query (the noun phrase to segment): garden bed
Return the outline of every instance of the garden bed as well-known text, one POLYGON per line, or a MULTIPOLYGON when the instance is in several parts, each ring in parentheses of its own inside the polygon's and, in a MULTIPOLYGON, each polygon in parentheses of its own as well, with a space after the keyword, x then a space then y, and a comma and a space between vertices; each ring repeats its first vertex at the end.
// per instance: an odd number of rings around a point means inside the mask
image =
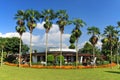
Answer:
MULTIPOLYGON (((81 69, 94 68, 104 68, 113 67, 117 65, 114 63, 111 64, 102 65, 96 66, 81 66, 83 65, 77 66, 48 66, 38 65, 34 65, 30 66, 27 64, 21 64, 20 67, 27 68, 34 68, 47 69, 81 69)), ((12 66, 18 66, 18 64, 16 64, 6 62, 3 64, 7 65, 12 66)))

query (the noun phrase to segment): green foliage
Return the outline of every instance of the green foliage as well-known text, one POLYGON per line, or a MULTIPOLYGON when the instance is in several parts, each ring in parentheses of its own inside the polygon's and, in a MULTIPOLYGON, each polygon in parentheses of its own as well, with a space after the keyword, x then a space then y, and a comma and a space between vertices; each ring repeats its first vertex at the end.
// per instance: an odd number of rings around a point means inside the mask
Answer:
MULTIPOLYGON (((80 29, 82 27, 85 25, 86 25, 86 23, 80 19, 75 19, 70 22, 75 25, 75 28, 74 28, 70 37, 69 43, 70 42, 71 43, 69 47, 71 49, 75 49, 75 47, 74 43, 76 42, 78 45, 78 41, 79 37, 83 34, 82 33, 80 29)), ((77 47, 77 46, 76 45, 76 47, 77 47)))
POLYGON ((72 43, 69 47, 69 49, 75 49, 75 45, 73 44, 72 43))
POLYGON ((91 53, 92 55, 93 47, 90 43, 86 42, 82 49, 80 49, 80 52, 83 53, 91 53))
POLYGON ((18 63, 18 60, 17 60, 15 55, 8 55, 10 56, 6 57, 5 61, 6 61, 10 63, 18 63))
POLYGON ((88 30, 88 34, 92 34, 92 36, 99 35, 100 33, 100 31, 98 27, 92 26, 93 27, 88 27, 87 30, 88 30))
POLYGON ((77 38, 73 35, 71 35, 70 38, 69 42, 71 43, 75 43, 76 39, 77 38))
POLYGON ((94 45, 97 44, 98 40, 98 39, 96 36, 92 36, 89 40, 93 46, 94 45))
POLYGON ((119 40, 118 35, 119 37, 119 32, 120 31, 116 30, 117 29, 113 26, 110 25, 106 27, 103 34, 104 36, 103 40, 102 38, 102 44, 103 42, 102 47, 102 53, 105 55, 107 55, 111 53, 112 54, 116 54, 118 49, 117 50, 118 46, 119 42, 118 43, 119 40))
POLYGON ((57 62, 61 63, 60 62, 60 58, 63 64, 64 62, 64 56, 59 56, 61 55, 57 56, 57 62))
POLYGON ((100 33, 100 32, 99 28, 98 28, 94 26, 90 27, 88 27, 87 30, 88 30, 88 34, 92 34, 91 38, 89 40, 94 47, 97 43, 98 39, 97 35, 98 37, 100 33))
MULTIPOLYGON (((4 52, 10 53, 8 52, 15 53, 19 53, 19 45, 20 39, 16 37, 11 37, 13 38, 0 38, 0 42, 2 42, 2 40, 7 42, 4 44, 4 52)), ((23 44, 23 41, 22 43, 22 53, 24 53, 28 52, 29 49, 28 46, 23 44)), ((1 49, 1 48, 0 47, 0 49, 1 49)))
POLYGON ((27 22, 27 26, 30 31, 31 34, 33 30, 37 25, 36 21, 39 21, 41 17, 41 15, 37 10, 29 9, 25 11, 24 15, 25 19, 27 22))
POLYGON ((55 59, 53 55, 48 55, 47 58, 48 63, 54 64, 53 63, 55 59))
POLYGON ((56 13, 56 15, 57 19, 58 19, 56 23, 59 25, 59 29, 62 34, 64 30, 64 28, 67 24, 68 26, 68 19, 69 17, 66 11, 67 10, 58 10, 56 13))

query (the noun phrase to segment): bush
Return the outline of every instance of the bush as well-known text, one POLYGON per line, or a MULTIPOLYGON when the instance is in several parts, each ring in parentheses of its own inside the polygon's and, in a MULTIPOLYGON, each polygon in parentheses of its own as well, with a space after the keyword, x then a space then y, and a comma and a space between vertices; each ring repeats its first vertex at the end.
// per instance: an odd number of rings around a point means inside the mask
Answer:
POLYGON ((60 63, 60 58, 62 62, 63 65, 64 63, 64 56, 59 56, 61 55, 57 56, 57 62, 60 63))
POLYGON ((109 64, 111 62, 107 61, 103 61, 104 66, 105 64, 109 64))
POLYGON ((4 60, 10 63, 17 63, 19 61, 15 58, 17 57, 13 55, 10 55, 4 60))
POLYGON ((46 65, 53 65, 55 59, 53 55, 48 55, 47 58, 47 62, 48 64, 46 65))
POLYGON ((32 63, 32 65, 40 65, 40 62, 36 62, 38 63, 32 63))

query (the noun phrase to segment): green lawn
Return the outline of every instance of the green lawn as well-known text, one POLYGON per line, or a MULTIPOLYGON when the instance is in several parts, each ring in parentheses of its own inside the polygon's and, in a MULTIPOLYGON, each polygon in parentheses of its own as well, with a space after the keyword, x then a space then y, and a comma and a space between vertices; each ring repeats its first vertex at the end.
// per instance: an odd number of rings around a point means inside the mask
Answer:
POLYGON ((114 68, 113 69, 107 68, 87 69, 66 69, 68 70, 62 69, 41 69, 25 68, 21 68, 9 66, 3 65, 5 66, 0 67, 0 80, 120 80, 120 69, 114 68))

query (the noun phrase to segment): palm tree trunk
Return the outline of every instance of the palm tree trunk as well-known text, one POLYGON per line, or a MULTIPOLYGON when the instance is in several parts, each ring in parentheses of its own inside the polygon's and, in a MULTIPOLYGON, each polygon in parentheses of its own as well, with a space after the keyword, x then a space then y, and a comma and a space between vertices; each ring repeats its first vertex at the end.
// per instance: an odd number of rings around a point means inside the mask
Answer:
POLYGON ((3 63, 3 49, 2 47, 1 59, 1 67, 3 63))
POLYGON ((29 63, 30 61, 29 65, 31 68, 32 64, 32 31, 30 31, 30 59, 29 63))
POLYGON ((78 59, 78 38, 76 41, 76 67, 77 67, 79 62, 78 59))
POLYGON ((46 33, 46 52, 45 57, 46 67, 47 65, 47 57, 48 45, 48 33, 46 33))
POLYGON ((117 61, 118 69, 119 67, 119 55, 118 51, 119 47, 118 46, 118 41, 117 44, 117 54, 116 52, 117 61))
POLYGON ((95 45, 93 45, 93 60, 95 57, 95 45))
POLYGON ((111 60, 111 69, 112 67, 112 45, 110 48, 111 60))
MULTIPOLYGON (((93 63, 95 58, 95 45, 93 45, 93 63)), ((95 63, 94 62, 93 64, 93 69, 95 67, 95 63)))
POLYGON ((60 34, 60 68, 62 65, 62 31, 60 34))
POLYGON ((19 51, 19 62, 18 66, 20 67, 21 57, 21 39, 22 35, 20 35, 20 40, 19 51))

